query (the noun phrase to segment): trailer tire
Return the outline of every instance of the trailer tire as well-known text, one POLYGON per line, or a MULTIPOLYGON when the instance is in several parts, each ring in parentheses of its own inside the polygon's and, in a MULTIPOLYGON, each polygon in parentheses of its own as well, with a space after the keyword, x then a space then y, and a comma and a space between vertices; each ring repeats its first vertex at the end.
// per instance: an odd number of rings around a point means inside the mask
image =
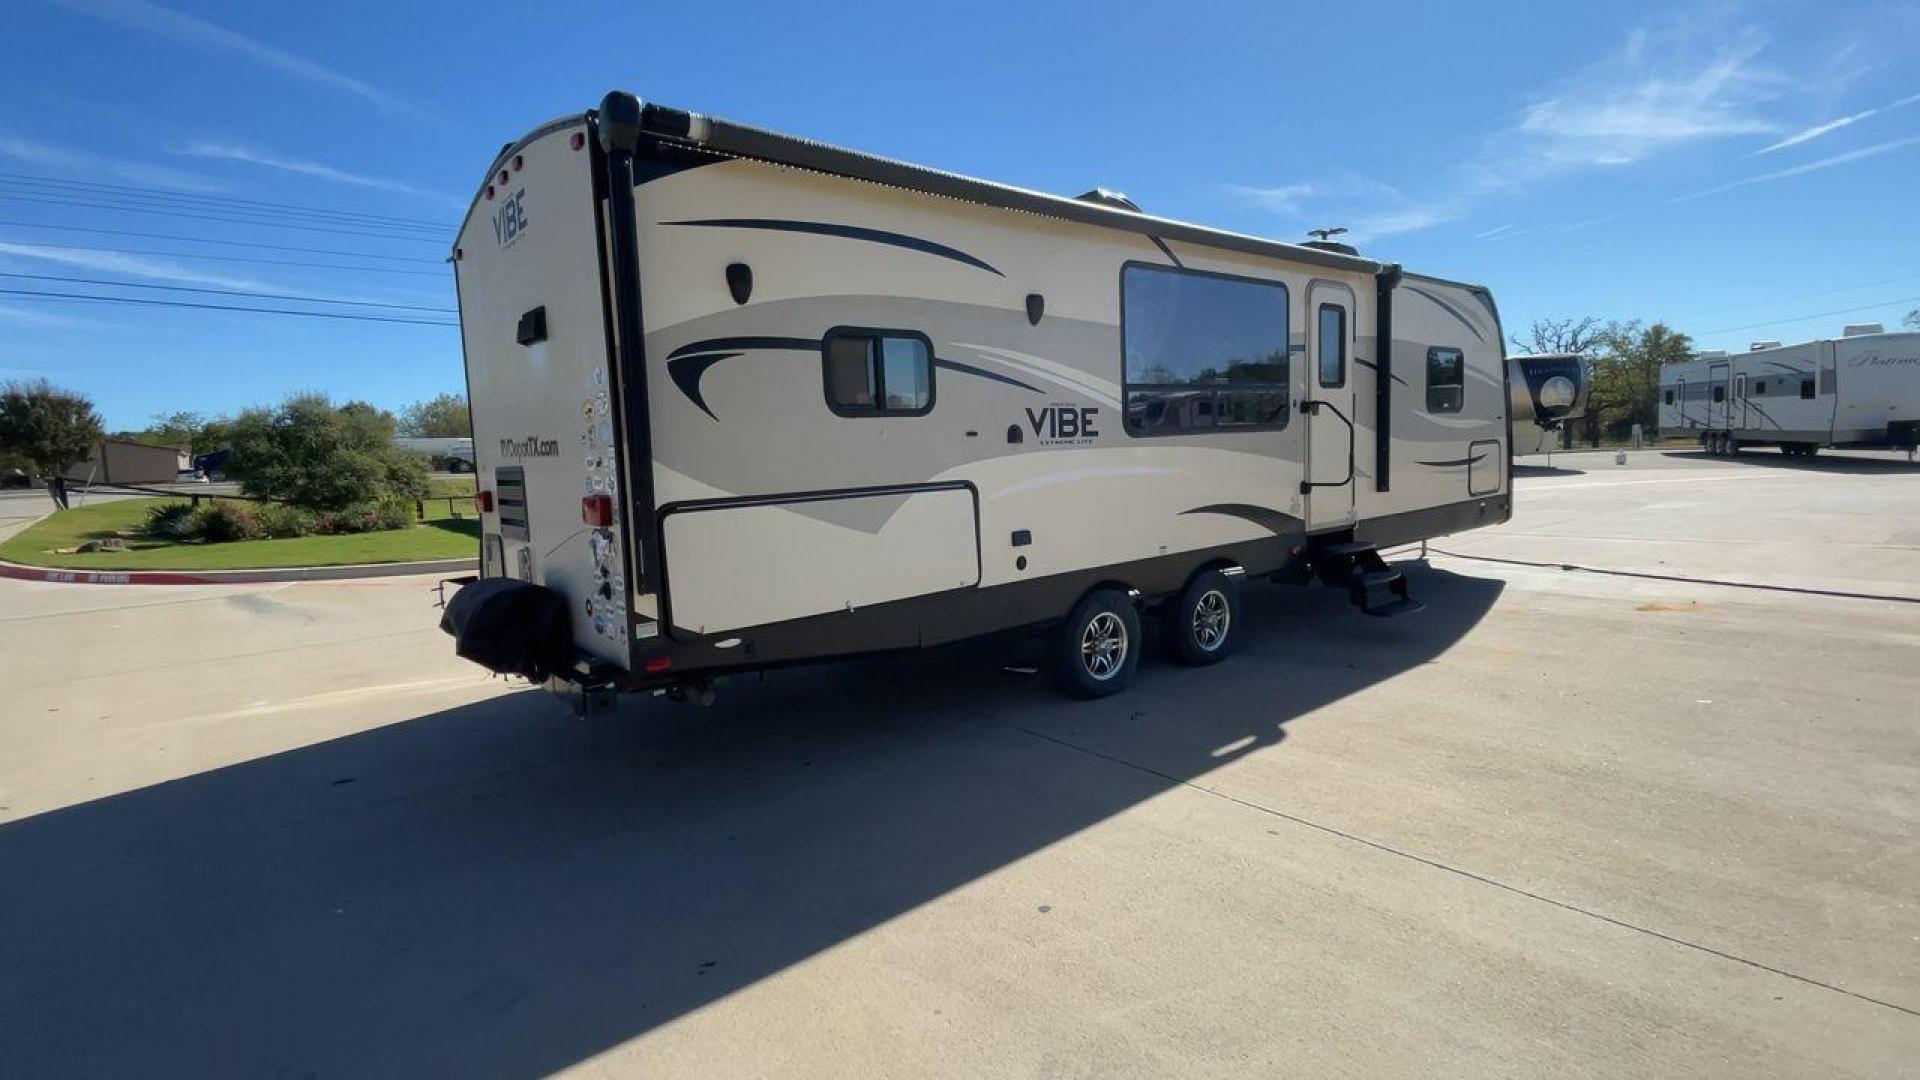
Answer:
POLYGON ((1074 696, 1087 699, 1109 696, 1127 687, 1138 669, 1142 632, 1138 614, 1127 595, 1112 589, 1102 589, 1089 593, 1074 607, 1055 634, 1054 678, 1063 691, 1074 696))
POLYGON ((1163 612, 1165 634, 1173 657, 1182 664, 1200 666, 1216 663, 1230 653, 1237 639, 1233 633, 1237 617, 1240 592, 1237 579, 1217 569, 1209 569, 1197 574, 1163 612))

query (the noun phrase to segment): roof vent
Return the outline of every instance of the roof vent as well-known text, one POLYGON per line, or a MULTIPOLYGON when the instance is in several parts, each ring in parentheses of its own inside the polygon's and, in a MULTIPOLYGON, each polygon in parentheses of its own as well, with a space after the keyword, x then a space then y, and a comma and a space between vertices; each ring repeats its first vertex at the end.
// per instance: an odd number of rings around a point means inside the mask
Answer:
POLYGON ((1864 323, 1860 324, 1846 324, 1843 329, 1843 337, 1852 337, 1873 334, 1880 334, 1885 332, 1883 324, 1877 323, 1864 323))
POLYGON ((1103 188, 1094 188, 1075 197, 1077 201, 1082 201, 1137 213, 1141 213, 1141 208, 1123 193, 1103 188))
POLYGON ((1777 340, 1761 340, 1750 343, 1750 351, 1755 352, 1777 348, 1781 347, 1781 342, 1777 340))

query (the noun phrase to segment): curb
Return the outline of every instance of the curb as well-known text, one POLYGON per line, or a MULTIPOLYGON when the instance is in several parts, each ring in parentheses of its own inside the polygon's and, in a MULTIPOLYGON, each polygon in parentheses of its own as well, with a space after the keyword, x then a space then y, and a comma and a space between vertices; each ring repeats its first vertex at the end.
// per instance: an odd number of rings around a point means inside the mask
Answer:
POLYGON ((91 570, 38 567, 0 561, 0 578, 67 584, 137 585, 204 585, 331 580, 400 576, 417 574, 471 572, 477 568, 477 559, 467 558, 416 562, 342 565, 338 566, 195 571, 91 570))

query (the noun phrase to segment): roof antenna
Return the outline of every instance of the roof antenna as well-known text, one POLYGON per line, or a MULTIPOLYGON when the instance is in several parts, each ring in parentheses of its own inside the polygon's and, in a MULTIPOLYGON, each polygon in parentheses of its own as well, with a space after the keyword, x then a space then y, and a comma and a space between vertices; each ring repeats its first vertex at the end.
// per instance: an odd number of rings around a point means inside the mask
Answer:
POLYGON ((1304 246, 1351 256, 1358 255, 1357 249, 1353 245, 1333 239, 1348 232, 1347 227, 1333 227, 1310 230, 1308 234, 1312 239, 1304 242, 1304 246))

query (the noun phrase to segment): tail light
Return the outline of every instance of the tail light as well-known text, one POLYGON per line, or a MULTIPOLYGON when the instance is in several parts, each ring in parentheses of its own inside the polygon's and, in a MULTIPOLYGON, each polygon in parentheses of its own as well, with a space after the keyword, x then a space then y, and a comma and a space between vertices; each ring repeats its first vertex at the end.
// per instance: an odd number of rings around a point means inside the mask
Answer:
POLYGON ((474 499, 476 506, 480 512, 486 513, 494 511, 494 492, 486 490, 477 491, 474 499))
POLYGON ((610 528, 613 523, 613 503, 610 494, 601 492, 585 495, 582 499, 582 520, 586 525, 596 528, 610 528))

